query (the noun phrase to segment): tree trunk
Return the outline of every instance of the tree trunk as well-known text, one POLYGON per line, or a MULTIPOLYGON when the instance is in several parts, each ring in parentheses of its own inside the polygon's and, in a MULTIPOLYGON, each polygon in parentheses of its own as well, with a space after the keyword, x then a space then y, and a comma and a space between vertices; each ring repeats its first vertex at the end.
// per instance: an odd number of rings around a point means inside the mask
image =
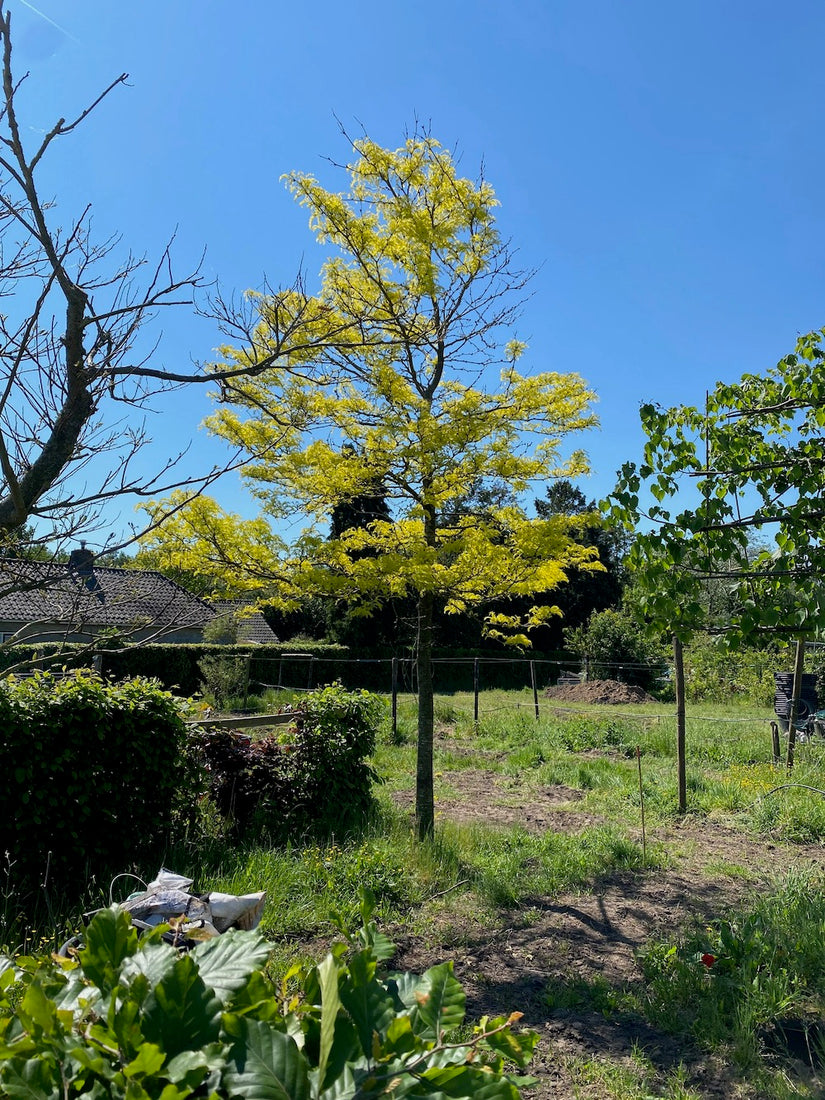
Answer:
POLYGON ((683 654, 682 641, 674 635, 673 639, 674 661, 674 672, 676 699, 677 746, 678 813, 685 813, 687 808, 686 790, 685 731, 686 712, 685 701, 685 688, 683 654))
POLYGON ((433 754, 434 717, 434 702, 432 662, 433 616, 434 597, 432 593, 425 592, 420 595, 418 603, 418 638, 417 661, 418 696, 418 730, 416 784, 416 819, 418 838, 423 839, 433 836, 434 828, 433 754))

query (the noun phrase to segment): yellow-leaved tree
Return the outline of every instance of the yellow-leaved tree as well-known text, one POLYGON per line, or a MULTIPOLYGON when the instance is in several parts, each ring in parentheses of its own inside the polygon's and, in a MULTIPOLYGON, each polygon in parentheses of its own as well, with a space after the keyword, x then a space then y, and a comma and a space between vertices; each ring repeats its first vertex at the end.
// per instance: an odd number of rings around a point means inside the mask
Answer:
MULTIPOLYGON (((515 269, 511 249, 495 227, 495 194, 486 180, 461 178, 452 157, 427 133, 415 133, 397 150, 386 149, 365 138, 355 141, 347 194, 329 192, 311 176, 295 173, 286 178, 293 195, 309 210, 311 227, 327 250, 317 295, 296 287, 247 295, 245 313, 224 312, 223 321, 241 339, 221 350, 225 362, 259 373, 221 383, 220 406, 208 422, 211 431, 248 451, 245 473, 268 519, 302 514, 309 524, 291 547, 278 542, 268 525, 225 514, 206 499, 175 511, 144 544, 156 563, 220 576, 232 586, 289 600, 308 592, 358 604, 367 612, 391 597, 413 597, 417 606, 418 739, 416 813, 419 836, 433 831, 433 615, 438 605, 456 614, 494 599, 543 593, 564 582, 566 566, 599 568, 592 551, 574 542, 568 517, 529 518, 516 502, 534 482, 586 473, 586 458, 579 450, 562 457, 564 438, 593 425, 592 393, 575 373, 520 373, 516 365, 526 347, 512 335, 529 273, 515 269), (335 506, 378 493, 387 499, 391 515, 327 538, 327 523, 335 506), (465 506, 470 488, 493 482, 509 486, 508 503, 477 513, 465 506)), ((555 611, 544 606, 517 625, 496 615, 489 626, 526 644, 525 630, 555 611)), ((167 501, 152 505, 157 518, 170 509, 167 501)))

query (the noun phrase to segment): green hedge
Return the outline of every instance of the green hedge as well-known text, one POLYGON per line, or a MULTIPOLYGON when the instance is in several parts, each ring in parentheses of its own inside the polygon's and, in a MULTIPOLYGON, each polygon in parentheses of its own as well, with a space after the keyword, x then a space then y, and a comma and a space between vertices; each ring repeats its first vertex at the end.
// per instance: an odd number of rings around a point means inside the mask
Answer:
POLYGON ((187 732, 178 702, 156 684, 139 678, 114 686, 87 672, 78 672, 62 680, 41 672, 28 679, 0 681, 0 775, 0 851, 8 854, 15 886, 24 891, 45 881, 60 889, 71 882, 79 894, 88 878, 130 869, 137 861, 157 857, 163 850, 173 822, 195 802, 199 780, 184 751, 187 732))
MULTIPOLYGON (((202 679, 199 663, 205 659, 251 661, 249 672, 250 692, 256 694, 277 683, 299 691, 338 682, 348 689, 390 693, 392 682, 391 657, 398 656, 399 690, 410 691, 416 688, 410 655, 394 654, 384 648, 351 650, 344 646, 315 642, 270 645, 148 644, 124 650, 104 650, 99 654, 102 674, 107 678, 121 680, 134 675, 158 680, 166 689, 187 697, 200 692, 202 679)), ((436 692, 473 691, 473 658, 480 658, 480 689, 519 689, 530 686, 529 660, 534 660, 540 688, 556 681, 561 670, 571 664, 570 654, 562 651, 510 654, 499 649, 484 651, 436 648, 435 653, 434 676, 436 692)), ((16 646, 0 651, 0 672, 23 660, 35 659, 55 667, 90 664, 89 647, 48 643, 16 646)))
POLYGON ((346 647, 319 643, 270 645, 166 644, 145 644, 121 650, 105 648, 93 654, 87 645, 49 643, 15 645, 0 651, 0 672, 23 662, 34 662, 45 668, 88 666, 94 657, 98 661, 101 672, 106 679, 121 680, 135 676, 158 680, 165 688, 185 697, 200 691, 202 676, 198 665, 202 659, 212 657, 246 660, 252 658, 251 679, 265 684, 275 683, 282 659, 289 686, 301 689, 341 679, 339 659, 348 655, 346 647), (293 654, 309 654, 316 659, 312 662, 295 659, 293 654), (317 674, 322 670, 324 678, 320 679, 317 674), (310 673, 315 680, 310 684, 310 673))

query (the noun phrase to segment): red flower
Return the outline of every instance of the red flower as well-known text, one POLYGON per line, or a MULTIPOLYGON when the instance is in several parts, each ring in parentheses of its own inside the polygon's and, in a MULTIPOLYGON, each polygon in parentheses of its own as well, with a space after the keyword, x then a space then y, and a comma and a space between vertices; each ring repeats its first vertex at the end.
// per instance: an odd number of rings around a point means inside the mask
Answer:
POLYGON ((701 956, 701 962, 709 969, 715 964, 716 958, 713 954, 706 953, 701 956))

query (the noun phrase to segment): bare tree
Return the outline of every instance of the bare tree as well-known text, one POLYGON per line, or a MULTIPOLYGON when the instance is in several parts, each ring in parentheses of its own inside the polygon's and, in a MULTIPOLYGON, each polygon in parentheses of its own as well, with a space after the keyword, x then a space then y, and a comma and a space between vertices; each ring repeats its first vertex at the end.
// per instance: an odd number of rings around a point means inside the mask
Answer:
MULTIPOLYGON (((122 73, 73 119, 60 118, 29 148, 22 135, 28 132, 19 115, 20 90, 27 77, 17 78, 13 72, 11 17, 0 0, 0 47, 2 51, 2 95, 0 99, 0 547, 20 548, 27 531, 41 544, 73 542, 98 527, 103 506, 114 498, 155 496, 182 484, 196 493, 231 465, 231 461, 191 479, 177 473, 183 452, 160 464, 150 476, 137 469, 136 456, 149 442, 141 414, 149 400, 177 386, 221 381, 222 372, 199 366, 177 373, 155 364, 157 343, 143 331, 163 307, 191 305, 201 282, 199 267, 182 275, 174 272, 169 244, 154 261, 123 249, 120 238, 94 239, 89 204, 76 219, 60 224, 55 203, 45 200, 38 181, 42 164, 54 147, 78 128, 104 99, 128 79, 122 73)), ((280 350, 274 347, 266 363, 234 366, 228 376, 255 372, 270 365, 280 350)))

